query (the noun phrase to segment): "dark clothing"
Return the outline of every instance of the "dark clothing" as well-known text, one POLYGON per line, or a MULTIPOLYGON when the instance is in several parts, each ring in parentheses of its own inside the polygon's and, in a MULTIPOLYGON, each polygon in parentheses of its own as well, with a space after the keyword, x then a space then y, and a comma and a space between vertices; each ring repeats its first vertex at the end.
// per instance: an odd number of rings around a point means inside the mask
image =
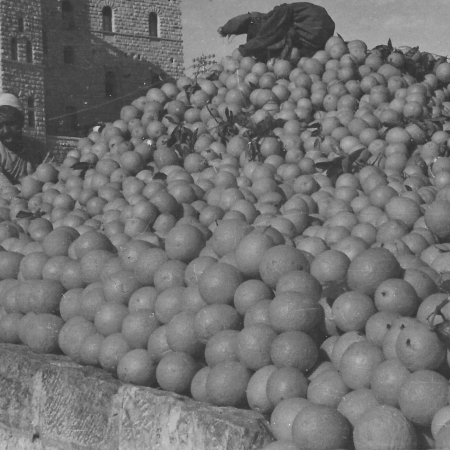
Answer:
POLYGON ((222 28, 222 35, 244 34, 248 35, 247 43, 239 47, 240 53, 244 56, 260 56, 270 50, 279 50, 282 57, 286 56, 293 47, 299 48, 304 56, 311 55, 317 51, 324 48, 326 42, 334 34, 335 24, 324 8, 307 2, 298 2, 296 3, 279 5, 267 14, 257 13, 250 13, 235 17, 226 23, 222 28))

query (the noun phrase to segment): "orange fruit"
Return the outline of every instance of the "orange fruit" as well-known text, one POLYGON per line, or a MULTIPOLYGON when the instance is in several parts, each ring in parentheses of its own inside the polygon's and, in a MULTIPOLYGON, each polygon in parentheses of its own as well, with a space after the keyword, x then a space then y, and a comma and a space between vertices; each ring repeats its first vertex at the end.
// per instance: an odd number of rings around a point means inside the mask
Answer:
POLYGON ((450 219, 450 203, 446 201, 441 200, 437 200, 430 204, 425 211, 424 217, 427 228, 441 240, 446 240, 450 235, 449 231, 450 219))
POLYGON ((183 290, 181 302, 181 307, 183 311, 192 312, 196 313, 202 308, 208 304, 202 299, 197 285, 191 285, 193 286, 188 286, 183 290))
POLYGON ((299 397, 306 398, 308 387, 308 383, 304 374, 297 369, 292 367, 285 367, 281 368, 276 368, 276 370, 271 373, 267 380, 266 389, 266 395, 273 408, 275 407, 281 402, 286 399, 299 397))
POLYGON ((347 276, 347 283, 351 290, 357 291, 370 296, 374 295, 377 288, 381 282, 387 279, 401 276, 401 267, 394 255, 387 250, 380 248, 371 248, 359 254, 353 259, 348 267, 347 276))
POLYGON ((205 366, 198 371, 194 376, 191 383, 190 390, 191 395, 194 400, 200 402, 207 403, 206 380, 211 368, 207 366, 205 366))
POLYGON ((342 398, 337 407, 337 409, 343 416, 347 418, 352 425, 354 427, 360 416, 366 411, 374 407, 379 405, 379 403, 370 389, 365 388, 362 388, 351 391, 342 398))
POLYGON ((36 314, 33 318, 32 325, 26 332, 26 343, 31 350, 37 353, 56 353, 59 351, 58 338, 59 333, 64 324, 63 319, 56 315, 43 313, 44 314, 36 314))
POLYGON ((8 279, 17 278, 20 270, 20 264, 22 259, 25 255, 12 251, 0 251, 0 279, 5 280, 3 279, 8 279))
POLYGON ((129 383, 141 386, 154 386, 156 383, 156 363, 146 349, 133 349, 123 355, 118 364, 117 369, 117 375, 120 380, 125 383, 129 383))
POLYGON ((82 364, 89 365, 96 367, 100 367, 99 356, 101 345, 105 337, 97 333, 95 333, 85 337, 81 344, 80 351, 80 359, 82 364))
POLYGON ((374 314, 366 321, 365 328, 365 334, 368 340, 376 345, 381 346, 383 341, 384 336, 391 327, 391 326, 396 319, 400 318, 400 314, 394 312, 384 311, 379 311, 374 314))
POLYGON ((232 304, 233 302, 235 293, 238 287, 243 281, 243 277, 237 268, 229 264, 219 262, 208 267, 200 276, 198 282, 198 286, 200 294, 204 301, 209 304, 219 303, 228 304, 232 304))
POLYGON ((269 248, 262 256, 259 268, 261 279, 272 289, 276 288, 277 283, 281 276, 294 270, 304 270, 309 272, 309 263, 305 255, 302 251, 288 245, 284 244, 269 248))
POLYGON ((120 303, 127 305, 130 298, 133 293, 142 286, 133 273, 125 270, 123 271, 114 273, 110 275, 108 279, 103 282, 103 290, 105 298, 108 302, 120 303))
POLYGON ((243 220, 230 219, 221 221, 214 231, 211 241, 213 251, 220 257, 221 257, 230 252, 236 250, 242 238, 248 234, 251 230, 251 226, 247 222, 243 220))
POLYGON ((88 231, 80 236, 73 242, 74 250, 75 255, 77 259, 81 259, 84 255, 93 250, 105 250, 113 253, 117 252, 115 248, 109 239, 109 238, 97 231, 88 231))
POLYGON ((3 343, 16 344, 20 344, 21 340, 19 334, 19 327, 21 320, 24 316, 21 312, 12 312, 4 314, 0 318, 0 339, 3 343))
POLYGON ((32 288, 28 293, 28 301, 30 306, 30 310, 38 314, 48 313, 51 314, 58 312, 60 302, 65 290, 61 283, 55 280, 45 279, 47 280, 35 280, 32 284, 32 288))
POLYGON ((17 332, 21 343, 27 345, 26 336, 28 331, 32 326, 33 320, 36 315, 34 315, 36 314, 31 312, 26 314, 21 317, 19 322, 18 323, 18 327, 17 332))
POLYGON ((136 277, 140 283, 146 286, 151 286, 154 281, 154 277, 155 273, 160 266, 164 263, 169 260, 168 256, 162 249, 158 248, 150 248, 140 253, 137 259, 134 270, 136 277))
POLYGON ((19 270, 19 274, 26 280, 38 279, 42 279, 42 274, 43 268, 46 263, 50 258, 49 256, 42 252, 31 252, 23 257, 20 263, 19 270))
POLYGON ((349 258, 343 253, 336 250, 326 250, 315 257, 311 264, 310 271, 311 275, 315 277, 322 285, 332 282, 344 280, 347 274, 347 270, 351 262, 349 258))
POLYGON ((240 330, 242 327, 242 319, 236 309, 229 305, 225 304, 212 304, 201 308, 196 314, 194 324, 195 335, 199 341, 206 344, 210 338, 218 332, 224 330, 240 330))
POLYGON ((82 272, 81 261, 72 259, 66 263, 61 270, 59 280, 65 289, 71 289, 79 287, 84 287, 88 284, 83 281, 82 276, 82 272))
POLYGON ((97 249, 99 250, 91 250, 86 253, 80 260, 81 266, 81 270, 82 278, 85 283, 92 283, 100 280, 100 274, 103 268, 104 264, 115 256, 111 251, 105 250, 97 249))
POLYGON ((59 308, 59 312, 63 320, 66 322, 72 317, 79 315, 81 315, 81 298, 83 290, 82 288, 77 288, 65 292, 61 298, 59 308))
POLYGON ((224 329, 226 330, 219 331, 209 338, 205 348, 204 355, 206 363, 211 367, 222 361, 233 360, 238 360, 237 347, 237 338, 239 334, 238 330, 224 329))
POLYGON ((86 319, 94 323, 95 316, 97 312, 101 309, 104 304, 106 304, 106 299, 103 290, 101 286, 97 287, 88 289, 87 288, 83 289, 81 295, 79 302, 79 313, 86 319))
POLYGON ((277 294, 271 302, 269 308, 269 321, 272 328, 278 333, 295 330, 307 333, 311 331, 320 322, 323 317, 323 310, 317 300, 297 292, 290 291, 277 294))
POLYGON ((125 354, 131 350, 131 349, 120 332, 119 332, 108 335, 101 343, 98 358, 100 364, 102 368, 114 374, 116 373, 117 367, 120 360, 125 354))
POLYGON ((199 256, 200 251, 205 245, 205 238, 202 232, 195 226, 187 224, 177 225, 169 231, 165 238, 165 249, 166 253, 169 258, 179 260, 188 263, 199 256))
POLYGON ((69 248, 79 235, 79 233, 74 229, 69 230, 65 228, 60 227, 49 232, 44 238, 42 242, 43 247, 44 251, 47 255, 51 257, 58 256, 67 256, 69 248))
POLYGON ((332 305, 332 313, 335 324, 342 332, 353 331, 364 331, 367 322, 371 316, 377 312, 374 302, 369 296, 355 291, 348 291, 338 296, 334 301, 332 305))
POLYGON ((194 312, 186 311, 180 311, 171 318, 167 324, 166 333, 168 346, 175 352, 183 352, 195 357, 203 355, 204 351, 204 344, 199 341, 195 334, 194 323, 196 314, 194 312))
POLYGON ((86 337, 96 333, 95 328, 93 323, 85 319, 81 316, 75 316, 68 320, 61 329, 58 338, 58 344, 63 353, 77 363, 81 363, 81 346, 83 341, 86 337))
POLYGON ((335 369, 339 370, 340 363, 342 356, 349 347, 351 345, 356 342, 364 341, 367 338, 360 332, 355 331, 351 331, 340 335, 334 344, 330 355, 330 359, 335 369))
POLYGON ((147 349, 148 341, 153 331, 157 329, 160 325, 154 315, 153 311, 149 309, 140 309, 129 313, 128 313, 122 321, 121 331, 123 336, 131 348, 136 349, 142 348, 147 349))
POLYGON ((156 379, 160 387, 164 390, 174 392, 178 394, 186 394, 189 392, 192 380, 199 368, 198 364, 192 356, 182 352, 170 352, 163 356, 156 368, 156 379))
POLYGON ((396 408, 386 405, 380 405, 368 410, 360 417, 355 426, 353 432, 353 441, 355 450, 377 450, 381 448, 395 448, 399 450, 409 450, 417 448, 417 436, 414 428, 410 421, 396 408))
POLYGON ((350 389, 370 388, 370 380, 373 370, 385 359, 382 349, 365 339, 364 341, 352 343, 343 354, 339 363, 339 369, 342 375, 344 381, 350 389))
POLYGON ((313 450, 321 450, 327 448, 331 449, 338 448, 347 448, 351 443, 352 430, 350 422, 339 412, 334 408, 329 406, 309 404, 300 411, 295 418, 292 427, 292 434, 294 442, 301 448, 307 448, 313 450))
POLYGON ((397 359, 396 346, 396 342, 400 333, 404 328, 410 324, 415 324, 416 320, 410 317, 405 317, 401 316, 395 320, 391 325, 388 330, 384 335, 382 342, 382 348, 386 359, 397 359))
POLYGON ((374 295, 374 300, 376 308, 380 311, 386 311, 395 312, 403 316, 411 316, 415 314, 420 304, 420 300, 414 288, 405 280, 398 278, 389 278, 380 283, 376 289, 374 295))
POLYGON ((256 303, 261 300, 268 299, 272 299, 274 295, 272 290, 264 283, 260 280, 254 279, 253 279, 242 282, 235 291, 233 304, 236 309, 241 315, 245 315, 249 308, 256 303))
POLYGON ((311 403, 307 400, 299 397, 294 397, 283 400, 279 403, 277 405, 272 412, 270 419, 271 430, 274 436, 278 441, 274 442, 287 441, 292 441, 292 424, 297 414, 306 406, 311 403))
POLYGON ((261 368, 252 375, 247 385, 246 394, 247 403, 251 409, 262 414, 267 414, 272 411, 273 407, 268 398, 266 392, 267 381, 270 376, 276 369, 272 364, 261 368))
POLYGON ((307 391, 307 398, 311 403, 329 406, 336 408, 342 399, 350 390, 343 380, 341 374, 336 370, 332 369, 330 370, 324 370, 313 377, 310 381, 307 391))
POLYGON ((222 361, 213 366, 208 374, 206 385, 207 398, 210 403, 217 406, 228 406, 239 407, 246 403, 246 392, 249 381, 251 377, 251 371, 238 361, 222 361))
POLYGON ((321 299, 322 287, 317 279, 307 272, 302 270, 295 270, 286 273, 279 278, 275 289, 276 295, 284 292, 293 291, 306 296, 317 301, 321 299))
POLYGON ((395 349, 397 357, 405 366, 409 371, 426 370, 436 370, 444 361, 446 357, 446 347, 434 332, 430 330, 430 327, 414 319, 403 328, 398 335, 395 345, 395 349))
POLYGON ((450 406, 444 406, 437 411, 432 420, 431 425, 431 430, 433 438, 436 439, 437 436, 441 428, 447 424, 450 420, 450 415, 449 417, 450 410, 450 406))
POLYGON ((95 314, 94 319, 94 324, 98 333, 106 337, 112 334, 121 332, 123 322, 125 318, 128 314, 128 307, 120 303, 112 303, 106 302, 101 306, 95 314))
POLYGON ((270 348, 273 341, 277 335, 275 331, 270 326, 262 324, 258 324, 242 329, 237 336, 237 354, 239 361, 249 369, 255 371, 263 367, 271 364, 270 348))
POLYGON ((318 348, 316 343, 310 336, 303 332, 299 331, 288 331, 278 335, 273 341, 271 345, 270 354, 273 364, 278 367, 294 367, 303 372, 311 369, 317 361, 318 357, 318 348))
POLYGON ((274 241, 269 235, 262 232, 255 231, 243 237, 238 244, 236 250, 237 267, 245 277, 259 278, 259 264, 264 253, 270 248, 274 246, 274 241))
POLYGON ((181 297, 185 287, 179 286, 175 286, 165 289, 164 291, 160 292, 156 300, 154 308, 155 314, 156 319, 162 324, 168 324, 173 317, 182 310, 181 297))
POLYGON ((161 292, 168 288, 175 287, 185 287, 185 271, 187 266, 184 262, 177 260, 168 260, 158 267, 154 274, 154 285, 157 290, 161 292))
POLYGON ((257 302, 250 307, 247 311, 244 316, 244 327, 248 327, 259 323, 263 324, 270 325, 269 311, 270 307, 271 301, 270 299, 264 299, 257 302))

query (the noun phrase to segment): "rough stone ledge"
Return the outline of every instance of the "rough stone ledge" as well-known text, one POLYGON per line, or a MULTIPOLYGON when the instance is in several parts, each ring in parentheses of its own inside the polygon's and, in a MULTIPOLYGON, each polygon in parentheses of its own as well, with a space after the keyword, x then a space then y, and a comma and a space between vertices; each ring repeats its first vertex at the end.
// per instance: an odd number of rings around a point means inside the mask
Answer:
POLYGON ((196 402, 189 398, 155 389, 123 384, 104 371, 94 368, 77 365, 64 356, 34 354, 23 346, 0 344, 0 450, 186 450, 257 450, 273 440, 266 421, 259 413, 231 408, 220 408, 196 402))

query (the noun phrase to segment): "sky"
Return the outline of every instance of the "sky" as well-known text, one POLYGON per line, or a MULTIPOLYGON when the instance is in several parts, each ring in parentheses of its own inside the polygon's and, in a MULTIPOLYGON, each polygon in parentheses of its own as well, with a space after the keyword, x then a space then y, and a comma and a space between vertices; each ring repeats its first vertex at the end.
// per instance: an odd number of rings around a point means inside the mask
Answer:
MULTIPOLYGON (((450 0, 314 0, 311 2, 326 8, 336 25, 336 30, 345 40, 362 39, 370 49, 380 44, 386 44, 390 37, 394 47, 409 46, 419 46, 420 50, 450 57, 450 28, 449 24, 450 14, 450 0)), ((245 36, 236 36, 232 39, 220 37, 216 30, 234 16, 252 11, 268 12, 276 6, 283 3, 294 3, 288 0, 181 0, 185 68, 187 74, 192 73, 192 59, 204 55, 215 54, 215 58, 218 62, 224 56, 231 55, 232 51, 245 41, 245 36)))

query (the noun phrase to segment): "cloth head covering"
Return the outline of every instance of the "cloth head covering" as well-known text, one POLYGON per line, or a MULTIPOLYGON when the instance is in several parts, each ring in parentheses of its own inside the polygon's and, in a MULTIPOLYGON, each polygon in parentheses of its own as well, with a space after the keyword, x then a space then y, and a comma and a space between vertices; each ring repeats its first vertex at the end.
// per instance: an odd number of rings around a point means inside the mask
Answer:
POLYGON ((14 95, 10 93, 0 93, 0 106, 4 105, 13 107, 23 112, 23 106, 19 98, 14 95))

